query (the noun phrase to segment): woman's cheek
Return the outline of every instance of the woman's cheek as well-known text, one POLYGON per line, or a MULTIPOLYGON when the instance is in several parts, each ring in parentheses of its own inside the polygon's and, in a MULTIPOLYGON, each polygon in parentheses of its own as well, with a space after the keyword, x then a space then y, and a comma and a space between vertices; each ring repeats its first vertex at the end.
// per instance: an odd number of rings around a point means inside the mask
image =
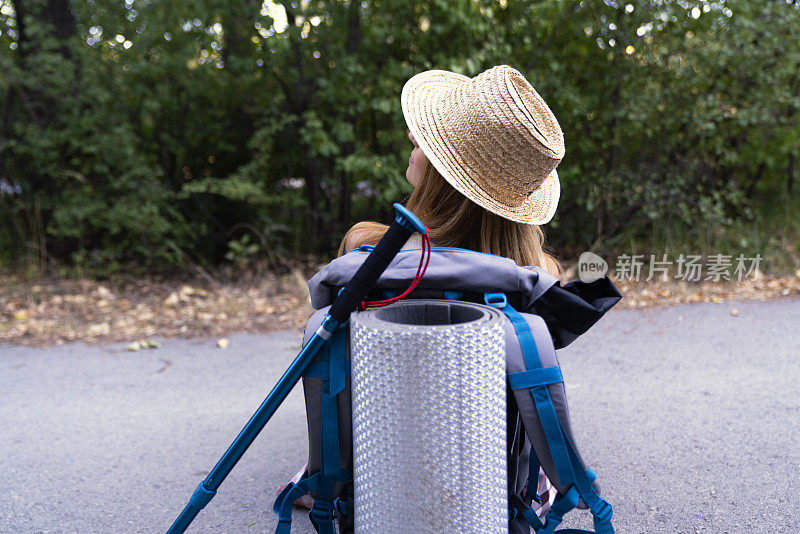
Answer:
POLYGON ((406 179, 412 186, 416 187, 416 183, 418 180, 416 174, 416 170, 414 165, 410 159, 406 174, 406 179))
POLYGON ((416 187, 421 179, 427 162, 427 158, 421 150, 416 150, 412 156, 413 160, 413 173, 414 181, 413 185, 416 187))

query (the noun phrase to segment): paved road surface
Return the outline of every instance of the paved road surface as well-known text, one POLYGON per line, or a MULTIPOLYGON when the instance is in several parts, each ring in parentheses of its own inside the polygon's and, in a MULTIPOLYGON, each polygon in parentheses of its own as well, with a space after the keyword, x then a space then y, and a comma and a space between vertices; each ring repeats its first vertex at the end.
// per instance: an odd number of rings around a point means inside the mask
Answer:
MULTIPOLYGON (((618 533, 800 533, 800 300, 738 303, 739 317, 731 317, 729 304, 699 304, 646 312, 613 311, 589 333, 560 353, 577 439, 585 457, 600 475, 605 495, 613 505, 618 533)), ((207 473, 299 349, 299 336, 288 331, 265 335, 233 335, 228 350, 217 349, 212 341, 164 341, 162 349, 131 353, 118 346, 89 347, 77 344, 48 349, 0 346, 0 533, 158 533, 166 530, 194 488, 207 473)), ((243 534, 274 531, 275 519, 271 509, 275 488, 303 463, 306 450, 303 404, 299 389, 294 392, 193 525, 190 532, 243 534)), ((295 533, 313 532, 303 512, 295 512, 295 533)), ((572 512, 582 517, 566 521, 565 525, 589 527, 588 514, 572 512)))

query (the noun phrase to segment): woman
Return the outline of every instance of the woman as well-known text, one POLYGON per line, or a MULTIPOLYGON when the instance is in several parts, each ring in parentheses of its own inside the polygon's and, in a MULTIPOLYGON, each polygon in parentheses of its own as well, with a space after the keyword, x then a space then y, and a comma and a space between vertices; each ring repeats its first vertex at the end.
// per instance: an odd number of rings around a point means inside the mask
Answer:
MULTIPOLYGON (((445 71, 427 71, 414 76, 404 85, 401 102, 413 147, 405 177, 414 188, 406 205, 428 228, 432 245, 463 248, 510 258, 521 266, 539 266, 561 279, 562 268, 555 258, 544 250, 544 235, 539 225, 549 222, 554 214, 560 193, 560 183, 555 169, 565 153, 563 135, 555 117, 545 102, 518 71, 503 64, 471 78, 445 71)), ((374 222, 360 222, 348 231, 339 247, 339 256, 363 244, 376 244, 388 227, 374 222)), ((540 518, 548 511, 556 492, 540 469, 537 493, 542 496, 543 505, 535 509, 540 518)), ((417 234, 404 248, 421 247, 417 234)))
MULTIPOLYGON (((560 193, 560 185, 555 168, 564 156, 563 134, 556 119, 546 104, 520 73, 511 67, 503 65, 488 70, 473 78, 446 71, 427 71, 414 76, 404 85, 401 102, 413 147, 405 177, 415 189, 405 205, 427 225, 433 246, 458 247, 510 258, 521 266, 540 266, 560 278, 562 273, 559 263, 544 250, 544 235, 539 225, 549 222, 554 214, 560 193)), ((339 247, 339 256, 361 245, 377 243, 388 227, 374 222, 359 222, 348 231, 339 247)), ((537 511, 541 517, 546 512, 556 493, 540 470, 538 491, 544 504, 537 511)), ((403 248, 421 247, 420 238, 416 234, 403 248)), ((310 507, 312 501, 307 495, 296 503, 310 507)), ((305 467, 295 476, 295 481, 305 472, 305 467)))
MULTIPOLYGON (((544 236, 539 226, 552 218, 558 201, 560 187, 555 167, 564 155, 563 134, 554 116, 546 104, 519 72, 509 66, 497 66, 471 79, 448 71, 427 71, 412 77, 404 87, 401 100, 413 147, 405 177, 415 188, 406 205, 428 226, 432 245, 460 247, 511 258, 519 265, 538 265, 557 276, 561 276, 561 267, 555 259, 544 251, 544 236)), ((346 234, 339 248, 339 256, 363 244, 376 244, 388 227, 374 222, 361 222, 353 226, 346 234)))

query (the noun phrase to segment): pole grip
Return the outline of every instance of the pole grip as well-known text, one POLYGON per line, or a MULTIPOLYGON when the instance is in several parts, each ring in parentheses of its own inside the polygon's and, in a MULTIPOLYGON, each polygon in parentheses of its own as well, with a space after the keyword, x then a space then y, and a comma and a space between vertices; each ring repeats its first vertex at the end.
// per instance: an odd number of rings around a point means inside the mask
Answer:
POLYGON ((345 323, 352 312, 357 309, 381 275, 411 235, 415 231, 426 232, 425 227, 416 216, 400 204, 394 204, 397 214, 395 219, 387 231, 333 303, 329 311, 330 316, 341 324, 345 323))

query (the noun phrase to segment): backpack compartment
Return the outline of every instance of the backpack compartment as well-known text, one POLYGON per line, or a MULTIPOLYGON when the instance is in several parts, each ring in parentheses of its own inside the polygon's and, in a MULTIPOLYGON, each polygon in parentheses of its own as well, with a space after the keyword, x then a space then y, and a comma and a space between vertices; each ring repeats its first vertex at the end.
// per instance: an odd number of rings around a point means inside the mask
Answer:
MULTIPOLYGON (((532 397, 528 389, 512 389, 515 401, 526 434, 545 473, 559 492, 563 493, 568 489, 569 481, 564 482, 560 478, 537 410, 532 397)), ((543 319, 536 315, 521 313, 520 315, 526 320, 536 344, 542 368, 560 368, 552 339, 543 319)), ((527 371, 526 364, 518 337, 511 321, 507 319, 505 323, 506 337, 506 354, 507 374, 527 371)), ((554 407, 568 440, 574 445, 575 441, 570 419, 564 384, 560 382, 547 385, 554 407)), ((586 464, 580 458, 581 465, 586 469, 586 464)), ((595 485, 598 491, 599 486, 595 485)))
MULTIPOLYGON (((308 474, 313 475, 321 471, 323 463, 323 454, 337 453, 323 446, 322 426, 322 400, 324 388, 323 377, 310 375, 324 375, 326 370, 322 366, 330 362, 331 357, 342 357, 342 355, 332 354, 336 348, 332 342, 322 350, 303 377, 303 388, 305 401, 309 443, 308 474), (314 366, 319 370, 316 374, 314 366)), ((332 499, 340 498, 347 483, 352 477, 352 444, 350 350, 349 323, 338 331, 336 335, 345 338, 339 341, 344 344, 345 379, 343 388, 336 396, 336 424, 338 428, 338 467, 346 476, 346 480, 337 480, 333 486, 332 499)), ((308 342, 316 330, 321 324, 330 307, 325 307, 315 312, 309 320, 304 332, 303 347, 308 342)), ((316 500, 319 491, 313 490, 309 492, 316 500)))

